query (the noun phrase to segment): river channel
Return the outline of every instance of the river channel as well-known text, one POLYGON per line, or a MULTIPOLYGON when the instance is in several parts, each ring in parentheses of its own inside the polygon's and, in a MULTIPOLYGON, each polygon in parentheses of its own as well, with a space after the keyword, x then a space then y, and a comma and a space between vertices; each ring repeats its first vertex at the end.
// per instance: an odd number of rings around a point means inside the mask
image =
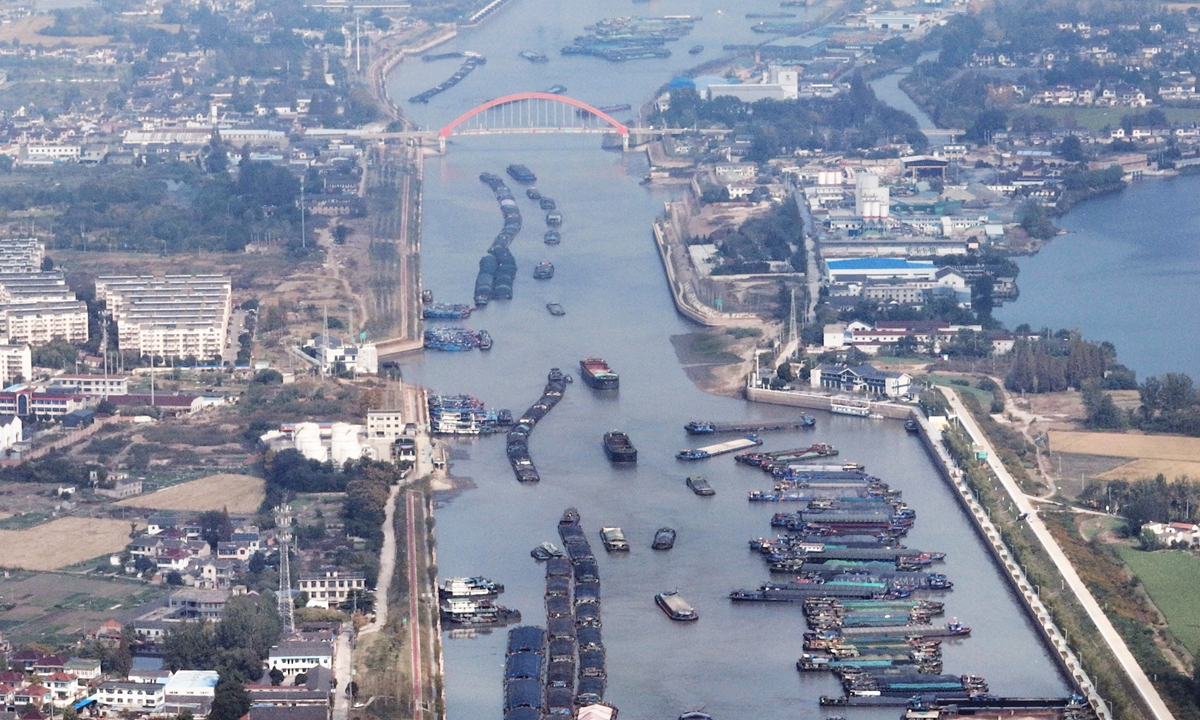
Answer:
MULTIPOLYGON (((470 302, 477 262, 503 224, 495 199, 477 174, 522 162, 538 173, 540 190, 556 199, 565 218, 560 246, 542 244, 542 212, 519 196, 526 228, 511 245, 520 267, 512 301, 491 302, 467 323, 492 334, 496 347, 488 353, 427 354, 402 361, 405 379, 443 393, 471 392, 492 406, 522 411, 538 398, 550 366, 577 374, 580 357, 603 355, 621 376, 621 390, 613 397, 599 395, 577 381, 534 431, 529 447, 544 480, 520 486, 506 465, 502 436, 453 442, 452 473, 474 487, 443 498, 437 513, 438 564, 441 576, 483 574, 507 585, 501 603, 521 610, 527 623, 544 625, 543 568, 529 557, 529 550, 546 539, 557 542, 556 521, 565 507, 576 506, 595 549, 600 525, 622 526, 633 547, 629 555, 599 557, 608 676, 607 698, 629 719, 666 720, 701 707, 718 719, 825 718, 816 699, 841 692, 832 676, 795 671, 805 625, 799 608, 731 604, 727 592, 768 580, 767 566, 745 544, 751 538, 770 534, 769 516, 784 507, 746 502, 746 491, 769 488, 769 478, 726 457, 685 465, 672 456, 690 443, 681 426, 690 419, 736 420, 792 417, 787 409, 709 395, 693 386, 675 354, 670 337, 696 331, 674 312, 648 226, 677 191, 638 185, 647 168, 643 154, 603 152, 596 137, 543 135, 465 138, 425 164, 422 253, 423 284, 442 302, 470 302), (627 430, 640 452, 636 467, 614 469, 603 456, 600 436, 612 427, 627 430), (695 624, 671 623, 653 603, 654 593, 677 588, 701 615, 695 624), (669 553, 649 550, 653 532, 664 524, 678 529, 678 543, 669 553), (682 483, 689 471, 707 475, 718 494, 698 499, 682 483), (531 267, 545 259, 558 268, 552 281, 533 281, 531 267), (550 317, 544 306, 551 299, 564 305, 565 317, 550 317)), ((484 99, 562 83, 569 95, 597 104, 644 102, 690 60, 685 48, 704 43, 702 60, 718 56, 721 44, 753 41, 744 11, 778 12, 778 2, 763 0, 733 4, 655 0, 647 5, 590 0, 568 6, 548 0, 516 0, 499 15, 438 49, 482 51, 489 61, 456 88, 406 112, 420 125, 439 127, 484 99), (562 58, 556 50, 602 16, 704 14, 693 35, 675 44, 673 58, 615 65, 589 58, 562 58), (534 66, 515 56, 523 48, 548 53, 551 62, 534 66)), ((946 672, 984 675, 997 695, 1060 696, 1069 691, 1032 627, 918 441, 896 423, 819 414, 815 431, 770 434, 766 450, 829 442, 901 491, 919 516, 906 544, 950 553, 943 568, 957 584, 944 598, 948 614, 974 627, 972 638, 945 643, 946 672)), ((505 634, 502 630, 468 639, 445 638, 448 714, 452 720, 501 717, 505 634)), ((453 73, 455 62, 408 62, 399 66, 390 83, 393 97, 408 98, 453 73)), ((897 709, 845 711, 852 718, 895 718, 897 709)))

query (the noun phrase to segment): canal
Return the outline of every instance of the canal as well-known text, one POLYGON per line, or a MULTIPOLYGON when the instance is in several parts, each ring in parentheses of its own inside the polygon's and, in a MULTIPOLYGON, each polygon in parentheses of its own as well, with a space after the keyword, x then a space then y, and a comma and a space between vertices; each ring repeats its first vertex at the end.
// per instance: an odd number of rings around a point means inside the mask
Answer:
MULTIPOLYGON (((674 312, 648 225, 676 191, 638 185, 647 168, 643 154, 603 152, 596 137, 544 136, 465 138, 425 163, 422 256, 424 286, 444 302, 469 302, 478 261, 503 223, 495 198, 477 176, 519 161, 538 173, 540 191, 555 198, 564 217, 561 246, 544 246, 542 212, 519 196, 526 228, 511 245, 520 267, 512 301, 494 302, 474 315, 468 325, 491 332, 496 346, 490 353, 428 354, 402 361, 405 379, 444 393, 472 392, 492 406, 521 411, 538 398, 550 366, 578 374, 578 359, 591 355, 605 356, 622 378, 618 396, 604 398, 577 381, 533 433, 529 447, 544 480, 538 485, 519 486, 506 465, 502 436, 454 442, 452 472, 471 487, 445 499, 437 512, 438 566, 441 576, 483 574, 507 585, 500 602, 523 611, 526 623, 543 624, 543 567, 528 556, 544 540, 557 541, 556 522, 565 507, 577 507, 596 550, 600 525, 620 525, 632 543, 629 555, 599 557, 604 600, 602 619, 608 662, 607 699, 621 708, 623 717, 664 720, 701 707, 717 718, 820 718, 819 695, 840 693, 831 676, 795 672, 804 626, 799 607, 734 606, 726 597, 730 589, 756 587, 769 577, 764 563, 748 551, 747 539, 770 534, 769 517, 782 507, 748 504, 745 492, 770 487, 767 476, 724 457, 686 466, 672 457, 690 443, 681 426, 690 419, 779 419, 795 415, 786 409, 701 393, 689 380, 674 351, 671 338, 696 331, 674 312), (601 435, 614 427, 627 431, 640 451, 636 468, 613 468, 601 452, 601 435), (654 604, 653 594, 677 588, 701 615, 695 624, 672 624, 654 604), (698 499, 682 483, 689 471, 707 475, 718 494, 698 499), (670 553, 648 548, 656 527, 676 527, 679 541, 670 553), (543 259, 558 268, 552 281, 534 281, 530 270, 543 259), (543 306, 552 299, 564 305, 566 316, 551 318, 543 306)), ((732 7, 713 0, 686 3, 656 0, 645 6, 589 0, 566 7, 550 0, 516 0, 495 18, 438 49, 482 51, 489 63, 427 106, 404 107, 418 124, 436 128, 489 97, 562 83, 569 95, 595 104, 642 103, 691 60, 685 48, 704 43, 703 60, 718 56, 721 44, 753 41, 744 12, 778 10, 777 3, 759 0, 732 7), (636 12, 645 15, 692 13, 705 16, 669 59, 613 65, 589 58, 563 58, 556 51, 598 18, 636 12), (551 62, 533 66, 515 55, 524 48, 549 54, 551 62)), ((945 643, 946 672, 984 675, 996 695, 1055 696, 1068 692, 1050 656, 919 443, 898 424, 821 414, 815 431, 771 434, 766 450, 827 441, 900 490, 919 516, 907 545, 950 553, 944 568, 957 585, 947 596, 947 620, 956 616, 975 630, 970 639, 945 643)), ((449 718, 500 717, 505 632, 445 641, 449 718)), ((449 76, 456 63, 402 63, 391 80, 392 97, 407 98, 449 76)), ((854 718, 895 718, 896 709, 854 711, 854 718)))

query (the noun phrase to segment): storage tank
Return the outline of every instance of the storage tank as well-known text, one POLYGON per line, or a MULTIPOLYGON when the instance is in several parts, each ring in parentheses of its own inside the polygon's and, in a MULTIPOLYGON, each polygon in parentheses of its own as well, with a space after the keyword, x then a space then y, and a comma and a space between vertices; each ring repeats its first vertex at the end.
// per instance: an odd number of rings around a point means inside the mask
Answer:
POLYGON ((294 440, 295 449, 305 458, 322 462, 328 460, 328 452, 321 443, 319 426, 315 423, 307 422, 295 425, 294 440))
POLYGON ((350 424, 339 422, 332 425, 330 454, 332 461, 339 466, 348 460, 359 459, 362 455, 362 447, 358 439, 358 427, 350 424))

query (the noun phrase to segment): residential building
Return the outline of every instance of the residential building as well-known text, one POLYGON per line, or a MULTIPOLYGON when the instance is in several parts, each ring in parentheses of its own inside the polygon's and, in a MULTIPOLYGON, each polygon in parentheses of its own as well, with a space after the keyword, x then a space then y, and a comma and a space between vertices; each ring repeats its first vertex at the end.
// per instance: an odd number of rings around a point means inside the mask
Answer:
POLYGON ((302 672, 315 666, 332 668, 332 644, 328 642, 309 640, 281 640, 279 644, 271 648, 269 654, 267 662, 270 669, 279 669, 286 675, 302 672))
POLYGON ((144 276, 99 276, 96 281, 96 298, 105 302, 107 308, 117 322, 120 346, 125 350, 137 350, 144 355, 204 359, 220 356, 224 350, 231 313, 231 282, 229 276, 209 275, 169 276, 164 277, 144 276))
POLYGON ((1180 522, 1168 523, 1153 522, 1144 524, 1142 530, 1151 532, 1162 543, 1166 545, 1181 545, 1185 547, 1193 547, 1200 543, 1200 525, 1180 522))
POLYGON ((42 682, 52 693, 51 701, 54 707, 63 708, 77 700, 83 692, 86 692, 86 686, 81 688, 78 678, 74 675, 64 672, 56 672, 42 678, 42 682))
POLYGON ((143 490, 143 481, 139 479, 127 479, 116 480, 112 488, 98 488, 94 490, 96 494, 118 500, 136 496, 142 494, 143 490))
POLYGON ((871 395, 879 395, 889 397, 900 397, 909 393, 912 377, 906 374, 881 371, 868 364, 853 366, 841 364, 823 364, 811 370, 810 383, 813 387, 846 392, 859 392, 871 395))
POLYGON ((31 348, 27 345, 21 345, 9 344, 6 339, 0 338, 0 386, 5 388, 11 385, 27 381, 32 378, 31 348))
POLYGON ((157 683, 142 683, 115 681, 109 681, 101 684, 96 695, 98 704, 102 707, 114 711, 123 711, 149 713, 164 711, 165 695, 165 686, 157 683))
POLYGON ((367 414, 367 433, 369 438, 374 439, 380 438, 394 441, 404 435, 405 427, 403 420, 403 413, 399 410, 369 410, 367 414))
POLYGON ((366 590, 364 573, 332 569, 327 569, 317 573, 301 573, 298 586, 300 591, 307 593, 309 597, 308 606, 328 608, 335 607, 349 598, 352 592, 366 590))
POLYGON ((308 341, 305 346, 317 360, 323 373, 333 373, 339 364, 343 371, 368 374, 376 374, 378 370, 378 353, 375 345, 371 343, 356 346, 348 344, 336 337, 325 334, 308 341))
POLYGON ((35 238, 0 238, 0 274, 7 273, 32 273, 40 271, 44 256, 44 245, 35 238))
POLYGON ((10 342, 44 345, 56 340, 64 340, 75 344, 88 341, 88 319, 86 302, 73 300, 47 301, 27 304, 6 306, 2 312, 6 327, 7 337, 10 342))
POLYGON ((101 662, 99 659, 87 658, 71 658, 63 665, 63 671, 72 675, 81 680, 85 681, 95 679, 101 677, 101 662))
POLYGON ((13 704, 17 706, 31 705, 37 710, 52 702, 52 693, 50 689, 42 685, 34 684, 16 690, 13 697, 13 704))
POLYGON ((204 619, 212 621, 219 620, 229 595, 228 591, 220 590, 185 589, 176 591, 169 596, 168 606, 176 617, 190 619, 204 619))
MULTIPOLYGON (((80 375, 69 375, 57 376, 51 379, 49 389, 69 391, 85 395, 107 396, 128 394, 128 376, 80 375)), ((0 354, 4 347, 0 344, 0 354)))

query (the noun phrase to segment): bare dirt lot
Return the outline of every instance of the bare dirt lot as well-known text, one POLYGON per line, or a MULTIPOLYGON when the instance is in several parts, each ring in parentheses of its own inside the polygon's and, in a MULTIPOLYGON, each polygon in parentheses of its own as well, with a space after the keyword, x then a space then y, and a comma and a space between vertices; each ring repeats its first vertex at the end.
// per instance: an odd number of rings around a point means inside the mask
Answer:
POLYGON ((252 476, 221 473, 162 489, 153 493, 120 501, 116 505, 163 510, 198 511, 227 509, 232 514, 254 514, 265 497, 263 480, 252 476))
POLYGON ((5 44, 10 44, 12 40, 17 40, 23 45, 42 45, 48 47, 55 47, 61 45, 66 45, 84 47, 91 47, 108 43, 111 39, 107 36, 83 36, 61 37, 43 35, 39 32, 54 23, 54 17, 50 15, 28 15, 12 22, 0 25, 0 40, 5 44))
POLYGON ((0 566, 33 570, 53 570, 121 550, 128 544, 131 527, 128 521, 73 517, 66 517, 23 530, 0 530, 0 566))
POLYGON ((1154 459, 1138 459, 1120 466, 1102 474, 1096 477, 1105 480, 1135 480, 1152 478, 1161 473, 1167 480, 1174 480, 1185 478, 1200 479, 1200 463, 1154 459))

